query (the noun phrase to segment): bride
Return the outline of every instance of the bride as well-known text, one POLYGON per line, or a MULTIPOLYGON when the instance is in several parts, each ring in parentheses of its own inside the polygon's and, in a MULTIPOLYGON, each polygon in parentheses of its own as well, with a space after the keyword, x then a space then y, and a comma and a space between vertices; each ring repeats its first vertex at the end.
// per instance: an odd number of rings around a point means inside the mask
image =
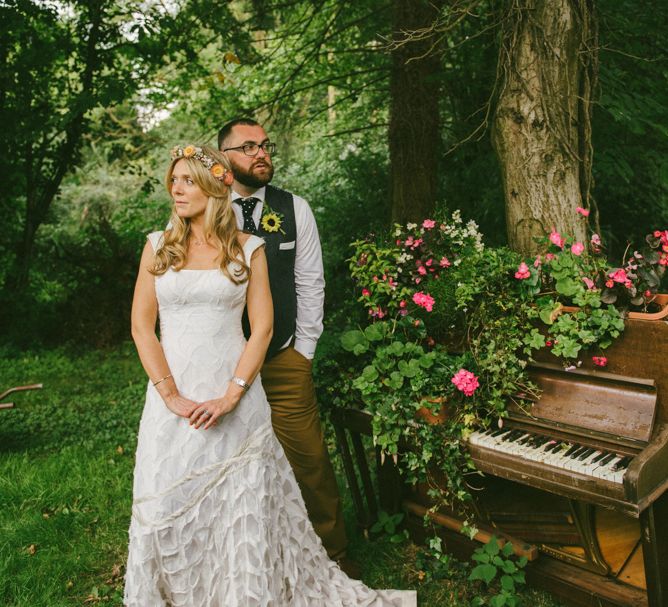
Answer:
POLYGON ((271 425, 271 413, 258 374, 272 334, 273 311, 262 238, 238 232, 229 196, 233 177, 227 159, 213 148, 189 145, 172 149, 172 162, 167 173, 167 188, 174 202, 169 230, 150 234, 141 259, 132 308, 132 334, 149 382, 138 436, 124 604, 134 607, 292 607, 337 606, 415 607, 416 597, 413 591, 377 591, 347 577, 327 555, 311 525, 294 476, 271 425), (240 321, 246 306, 253 333, 246 342, 240 321), (160 341, 154 331, 159 314, 160 341))

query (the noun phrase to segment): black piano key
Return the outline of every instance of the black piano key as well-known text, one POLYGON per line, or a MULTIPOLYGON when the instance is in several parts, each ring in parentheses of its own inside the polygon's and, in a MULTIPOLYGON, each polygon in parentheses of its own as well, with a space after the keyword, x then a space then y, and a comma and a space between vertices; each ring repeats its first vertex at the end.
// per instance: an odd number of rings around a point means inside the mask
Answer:
POLYGON ((602 451, 601 453, 594 458, 593 459, 591 463, 595 463, 597 462, 609 454, 609 452, 602 451))
POLYGON ((575 444, 573 444, 564 455, 566 457, 570 457, 575 451, 580 449, 581 447, 581 445, 575 444))
POLYGON ((502 440, 506 442, 513 442, 523 434, 523 432, 518 430, 513 430, 513 431, 504 436, 502 440))
POLYGON ((607 455, 607 456, 600 460, 600 465, 603 466, 607 465, 608 463, 614 459, 617 455, 613 453, 611 453, 607 455))
POLYGON ((551 441, 550 441, 545 445, 543 450, 547 453, 547 452, 551 452, 555 450, 561 443, 561 441, 555 440, 551 441))
POLYGON ((582 453, 581 453, 577 459, 581 461, 585 460, 593 454, 593 453, 597 450, 593 448, 589 448, 582 453))
POLYGON ((550 438, 549 436, 539 436, 536 442, 536 446, 538 447, 542 446, 551 439, 550 438))
POLYGON ((570 455, 569 457, 572 459, 576 459, 578 458, 580 454, 587 450, 587 446, 578 446, 578 448, 573 451, 570 455))
POLYGON ((628 468, 629 465, 632 459, 632 457, 631 456, 627 456, 622 458, 614 467, 613 465, 613 471, 617 471, 628 468))
POLYGON ((534 435, 529 433, 527 435, 522 438, 518 441, 518 444, 522 445, 526 445, 528 443, 533 439, 534 435))

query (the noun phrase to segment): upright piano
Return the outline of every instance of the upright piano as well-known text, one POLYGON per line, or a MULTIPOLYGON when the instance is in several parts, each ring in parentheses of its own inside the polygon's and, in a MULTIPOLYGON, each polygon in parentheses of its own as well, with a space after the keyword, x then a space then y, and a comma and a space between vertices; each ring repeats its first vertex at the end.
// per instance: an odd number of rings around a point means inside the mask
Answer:
MULTIPOLYGON (((595 607, 668 607, 668 323, 628 320, 623 337, 607 350, 608 366, 602 369, 586 361, 581 366, 567 370, 545 352, 529 371, 542 393, 536 402, 513 407, 502 426, 476 432, 467 440, 470 454, 481 476, 473 478, 476 515, 480 524, 538 547, 540 555, 527 569, 528 578, 564 598, 568 605, 595 607)), ((403 501, 409 512, 430 506, 428 495, 419 488, 402 486, 403 501)), ((456 553, 465 540, 450 532, 448 538, 456 553)), ((414 517, 413 530, 422 524, 414 517)))
POLYGON ((565 369, 545 352, 529 372, 542 394, 536 402, 512 407, 503 427, 476 432, 469 439, 469 450, 476 467, 486 475, 512 482, 489 482, 489 495, 479 497, 478 512, 483 520, 538 545, 552 559, 576 568, 565 576, 577 581, 595 580, 591 592, 572 600, 575 604, 668 607, 668 323, 627 320, 624 336, 606 354, 610 364, 603 370, 587 361, 580 367, 565 369), (519 495, 530 503, 516 504, 519 495))

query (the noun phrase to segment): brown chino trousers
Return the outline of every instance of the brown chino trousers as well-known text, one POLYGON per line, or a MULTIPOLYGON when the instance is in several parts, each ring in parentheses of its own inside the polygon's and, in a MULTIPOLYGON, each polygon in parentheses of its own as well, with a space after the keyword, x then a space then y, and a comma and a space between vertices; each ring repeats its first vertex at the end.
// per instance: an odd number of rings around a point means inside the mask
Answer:
POLYGON ((274 430, 292 467, 302 493, 310 519, 330 558, 336 559, 345 555, 347 540, 342 514, 341 501, 332 465, 324 441, 317 405, 312 373, 312 363, 292 347, 288 347, 266 361, 261 370, 261 378, 272 412, 272 421, 274 430))

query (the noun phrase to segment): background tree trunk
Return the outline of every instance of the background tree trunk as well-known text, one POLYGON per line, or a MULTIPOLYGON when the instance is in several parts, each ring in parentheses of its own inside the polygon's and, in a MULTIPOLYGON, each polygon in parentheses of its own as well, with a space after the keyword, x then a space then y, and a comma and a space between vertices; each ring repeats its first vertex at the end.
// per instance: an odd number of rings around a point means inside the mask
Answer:
POLYGON ((585 224, 575 210, 577 206, 590 207, 591 167, 591 101, 596 71, 595 31, 592 2, 588 0, 513 0, 508 16, 499 65, 502 82, 492 133, 493 143, 501 165, 506 203, 506 215, 509 245, 527 255, 535 250, 534 237, 541 236, 552 228, 586 242, 585 224))
POLYGON ((430 27, 438 16, 442 0, 431 2, 420 0, 394 0, 392 29, 394 42, 390 82, 390 111, 389 138, 392 220, 396 222, 418 221, 431 215, 434 211, 437 193, 437 175, 440 135, 439 103, 440 89, 438 75, 440 68, 440 56, 433 49, 433 40, 429 38, 409 42, 403 32, 411 32, 430 27))

